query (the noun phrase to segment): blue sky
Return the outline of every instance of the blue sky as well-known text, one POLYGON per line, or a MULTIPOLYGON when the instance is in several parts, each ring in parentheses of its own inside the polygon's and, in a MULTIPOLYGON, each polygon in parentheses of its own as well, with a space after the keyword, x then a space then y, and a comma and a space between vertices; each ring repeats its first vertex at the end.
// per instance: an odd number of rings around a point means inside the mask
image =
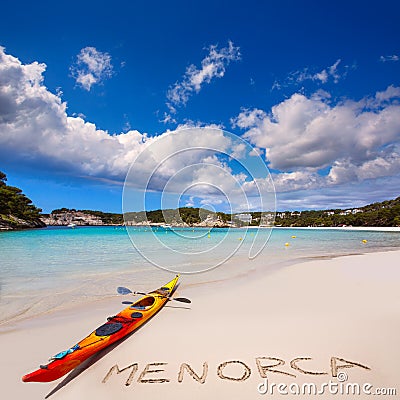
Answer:
POLYGON ((37 205, 47 211, 61 206, 121 212, 121 182, 129 164, 129 151, 141 141, 181 126, 202 126, 217 125, 242 137, 261 150, 272 173, 277 190, 278 209, 301 209, 357 206, 398 196, 400 179, 400 81, 400 34, 398 24, 400 6, 397 1, 361 2, 280 1, 124 2, 22 2, 15 4, 8 2, 2 6, 2 22, 0 26, 0 43, 3 47, 0 68, 0 169, 7 173, 10 184, 20 186, 37 205), (104 135, 128 135, 125 140, 104 141, 104 135))

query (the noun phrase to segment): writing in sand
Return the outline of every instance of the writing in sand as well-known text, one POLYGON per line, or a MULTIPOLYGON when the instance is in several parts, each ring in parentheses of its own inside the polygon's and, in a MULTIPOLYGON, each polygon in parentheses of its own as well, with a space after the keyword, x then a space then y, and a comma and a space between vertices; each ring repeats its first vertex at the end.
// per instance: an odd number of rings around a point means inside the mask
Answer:
MULTIPOLYGON (((330 375, 333 377, 337 377, 339 371, 346 368, 361 368, 365 370, 370 370, 369 367, 358 362, 351 361, 337 357, 331 357, 328 366, 325 370, 318 370, 312 369, 312 357, 298 357, 294 358, 287 363, 282 359, 274 357, 255 357, 255 363, 257 372, 261 378, 267 378, 267 374, 272 373, 281 374, 294 377, 301 375, 330 375)), ((106 383, 114 374, 117 375, 126 372, 127 376, 124 384, 127 386, 131 385, 137 375, 137 383, 156 383, 161 384, 171 382, 170 376, 167 375, 167 362, 154 362, 147 364, 139 369, 139 363, 132 363, 122 369, 116 364, 111 367, 101 382, 106 383)), ((244 362, 239 360, 233 360, 220 363, 216 368, 217 377, 224 380, 240 382, 245 381, 251 376, 252 370, 250 366, 244 362)), ((178 383, 182 383, 186 375, 201 384, 205 383, 209 374, 209 364, 206 360, 199 369, 195 370, 189 363, 181 363, 178 370, 177 379, 178 383)))

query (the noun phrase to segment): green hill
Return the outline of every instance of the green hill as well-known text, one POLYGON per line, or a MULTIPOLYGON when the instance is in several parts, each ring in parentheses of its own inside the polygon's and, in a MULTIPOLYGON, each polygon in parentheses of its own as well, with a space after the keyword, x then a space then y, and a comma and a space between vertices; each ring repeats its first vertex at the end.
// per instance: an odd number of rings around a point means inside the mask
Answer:
POLYGON ((165 223, 172 224, 182 222, 190 225, 198 223, 207 218, 208 215, 215 215, 216 219, 218 216, 223 222, 230 221, 231 215, 220 212, 216 213, 206 209, 200 208, 183 207, 176 209, 170 209, 147 211, 125 213, 125 220, 128 221, 142 222, 147 220, 153 223, 165 223))
POLYGON ((297 227, 310 226, 333 227, 343 226, 388 227, 400 226, 400 196, 395 199, 371 204, 361 207, 344 210, 340 209, 323 210, 301 211, 303 212, 294 211, 278 212, 276 215, 275 225, 280 226, 292 226, 297 227))
MULTIPOLYGON (((360 208, 298 211, 291 211, 277 212, 275 219, 275 226, 294 227, 329 227, 350 226, 383 227, 400 226, 400 197, 378 203, 370 204, 360 208)), ((135 224, 147 221, 154 223, 165 223, 174 225, 183 223, 189 225, 198 224, 209 216, 219 220, 225 225, 229 221, 234 221, 234 225, 239 226, 248 225, 248 222, 244 222, 238 219, 235 215, 227 214, 220 212, 216 213, 202 208, 195 208, 184 207, 176 209, 172 209, 132 212, 125 213, 125 222, 135 224)), ((64 208, 55 210, 51 214, 74 213, 81 213, 91 216, 98 216, 104 224, 120 224, 124 223, 124 219, 122 214, 106 213, 100 211, 82 210, 72 210, 64 208)), ((252 220, 250 225, 256 226, 260 223, 262 214, 261 212, 253 212, 244 214, 246 215, 251 214, 252 220)))
MULTIPOLYGON (((400 196, 395 199, 370 204, 360 208, 299 211, 276 212, 275 226, 294 227, 322 227, 355 226, 385 227, 400 226, 400 196)), ((51 214, 41 214, 41 209, 37 208, 27 196, 23 194, 21 189, 6 184, 7 178, 5 174, 0 171, 0 229, 16 229, 42 227, 46 225, 41 218, 48 222, 53 215, 78 214, 82 224, 110 225, 123 224, 124 218, 122 214, 88 210, 77 210, 64 208, 53 210, 51 214), (88 220, 92 218, 92 223, 88 220)), ((209 216, 219 221, 224 227, 228 221, 234 221, 237 226, 247 225, 248 221, 244 222, 233 215, 220 212, 214 212, 201 208, 183 207, 176 209, 157 210, 125 213, 125 221, 133 223, 140 223, 144 221, 149 221, 153 223, 160 223, 177 224, 182 223, 190 225, 198 224, 209 216)), ((252 218, 251 225, 258 225, 262 219, 260 212, 250 212, 252 218)), ((55 224, 64 224, 64 222, 55 224)))

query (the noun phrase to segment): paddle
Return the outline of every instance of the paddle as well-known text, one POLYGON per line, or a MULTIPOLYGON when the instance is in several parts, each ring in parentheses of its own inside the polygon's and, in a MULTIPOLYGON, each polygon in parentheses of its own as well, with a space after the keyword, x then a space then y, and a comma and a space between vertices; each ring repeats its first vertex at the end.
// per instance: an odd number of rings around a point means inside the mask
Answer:
MULTIPOLYGON (((132 294, 137 295, 147 295, 150 293, 138 292, 133 292, 129 289, 125 287, 118 287, 117 290, 118 293, 122 295, 132 294)), ((191 300, 187 298, 177 297, 179 298, 174 298, 157 294, 158 296, 166 298, 169 300, 172 300, 185 303, 191 303, 191 300)), ((125 301, 124 300, 123 304, 132 304, 132 303, 125 301)))
POLYGON ((118 287, 117 290, 118 294, 124 295, 128 294, 133 293, 131 290, 125 287, 118 287))

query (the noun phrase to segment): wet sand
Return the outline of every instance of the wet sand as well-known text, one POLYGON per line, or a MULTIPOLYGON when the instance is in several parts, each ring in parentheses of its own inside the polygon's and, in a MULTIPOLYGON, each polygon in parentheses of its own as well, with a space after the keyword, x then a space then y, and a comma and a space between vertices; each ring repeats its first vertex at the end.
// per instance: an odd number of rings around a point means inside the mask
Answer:
MULTIPOLYGON (((339 379, 348 378, 343 383, 372 384, 371 392, 378 388, 396 388, 399 395, 398 376, 400 353, 397 336, 400 329, 399 261, 400 251, 384 252, 309 261, 265 273, 259 267, 255 273, 227 281, 197 286, 185 285, 184 275, 176 295, 192 298, 192 306, 187 310, 185 304, 172 302, 142 328, 110 351, 100 355, 100 359, 91 361, 83 371, 76 371, 53 383, 22 383, 21 377, 46 362, 48 357, 71 346, 122 308, 119 297, 93 303, 90 308, 81 306, 18 323, 0 335, 2 395, 6 398, 19 399, 39 399, 49 395, 53 399, 156 399, 200 399, 313 398, 309 394, 301 395, 279 393, 277 384, 285 384, 287 389, 307 383, 315 384, 319 390, 322 384, 331 382, 339 384, 339 379), (256 388, 262 383, 268 383, 268 389, 274 392, 261 395, 256 388)), ((332 395, 326 388, 325 394, 314 396, 321 398, 372 399, 372 395, 332 395)))

